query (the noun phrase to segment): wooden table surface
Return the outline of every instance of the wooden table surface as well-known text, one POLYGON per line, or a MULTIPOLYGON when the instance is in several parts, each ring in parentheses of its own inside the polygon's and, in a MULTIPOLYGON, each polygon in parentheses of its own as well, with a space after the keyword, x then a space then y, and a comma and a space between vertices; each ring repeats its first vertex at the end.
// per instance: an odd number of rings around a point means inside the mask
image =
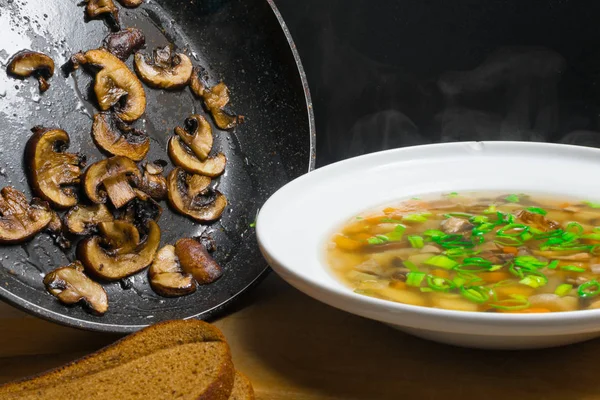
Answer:
MULTIPOLYGON (((392 329, 384 325, 339 311, 312 300, 271 274, 259 287, 245 297, 244 306, 216 323, 224 332, 230 343, 237 368, 247 374, 253 382, 259 399, 295 399, 299 400, 336 399, 486 399, 600 399, 600 340, 549 350, 510 352, 470 350, 442 345, 415 338, 392 329)), ((0 304, 0 383, 43 371, 82 356, 114 341, 119 336, 83 331, 64 327, 29 316, 4 304, 0 304)))

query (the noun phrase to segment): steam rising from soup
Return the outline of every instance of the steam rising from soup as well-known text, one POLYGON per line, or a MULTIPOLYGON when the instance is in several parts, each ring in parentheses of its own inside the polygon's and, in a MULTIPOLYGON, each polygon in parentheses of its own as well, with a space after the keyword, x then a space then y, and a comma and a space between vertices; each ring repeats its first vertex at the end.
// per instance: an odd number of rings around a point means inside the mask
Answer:
POLYGON ((340 280, 360 294, 412 305, 464 311, 539 313, 580 310, 600 307, 600 204, 562 199, 515 194, 500 195, 487 193, 463 194, 451 193, 435 198, 406 200, 397 205, 365 213, 352 219, 331 238, 326 254, 329 265, 340 280))

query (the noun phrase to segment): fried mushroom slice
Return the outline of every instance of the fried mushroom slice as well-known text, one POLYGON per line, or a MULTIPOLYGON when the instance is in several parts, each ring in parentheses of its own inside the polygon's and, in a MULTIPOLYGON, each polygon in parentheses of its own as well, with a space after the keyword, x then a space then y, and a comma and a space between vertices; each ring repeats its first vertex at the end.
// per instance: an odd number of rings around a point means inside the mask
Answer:
POLYGON ((113 31, 118 31, 120 28, 119 20, 118 9, 112 0, 86 0, 86 14, 89 19, 93 19, 104 18, 106 22, 113 31))
POLYGON ((178 89, 187 85, 190 79, 192 72, 192 63, 189 57, 182 53, 178 53, 172 54, 172 50, 171 46, 164 46, 166 47, 154 49, 152 59, 148 60, 146 56, 139 52, 134 55, 134 64, 135 70, 139 77, 147 84, 153 87, 163 89, 178 89))
POLYGON ((193 293, 196 289, 196 283, 192 275, 183 271, 178 258, 175 254, 175 247, 171 245, 166 245, 157 252, 154 258, 153 262, 148 271, 150 283, 153 290, 161 296, 170 297, 177 297, 193 293))
POLYGON ((75 54, 71 59, 72 68, 76 69, 80 65, 89 65, 100 69, 95 78, 94 89, 100 109, 106 111, 114 106, 116 114, 120 119, 126 122, 132 122, 140 118, 144 113, 146 106, 146 95, 142 84, 133 72, 118 58, 105 49, 96 49, 81 53, 75 54))
POLYGON ((216 125, 221 129, 225 130, 234 128, 237 124, 243 121, 243 116, 233 115, 224 110, 230 100, 228 87, 222 82, 210 88, 206 82, 201 68, 197 67, 193 71, 190 80, 190 88, 195 95, 203 99, 205 107, 212 115, 216 125))
POLYGON ((222 269, 212 257, 208 253, 202 244, 195 240, 190 238, 185 238, 177 241, 175 245, 175 254, 178 258, 184 272, 191 274, 199 284, 208 284, 213 282, 222 276, 222 269))
POLYGON ((155 200, 159 201, 167 198, 167 183, 166 178, 162 175, 164 168, 160 165, 154 162, 150 162, 143 165, 143 173, 141 182, 138 184, 138 188, 155 200))
POLYGON ((92 236, 80 242, 77 249, 77 257, 83 264, 86 270, 91 274, 105 280, 112 281, 118 280, 134 274, 145 268, 152 263, 154 256, 159 246, 161 234, 159 226, 154 221, 150 221, 148 225, 148 235, 132 252, 121 254, 117 254, 113 251, 103 248, 104 237, 100 236, 92 236))
POLYGON ((210 177, 216 177, 220 175, 224 172, 227 160, 225 155, 221 153, 202 161, 186 148, 182 142, 180 137, 174 136, 168 141, 168 152, 170 157, 174 164, 191 173, 198 174, 210 177))
POLYGON ((56 297, 63 303, 67 305, 82 303, 91 311, 99 315, 103 315, 108 309, 108 297, 103 287, 85 275, 83 265, 78 261, 75 262, 65 267, 58 268, 48 273, 44 279, 44 284, 49 292, 56 297))
POLYGON ((20 243, 28 240, 47 227, 52 220, 54 215, 46 202, 35 199, 29 204, 24 194, 12 187, 4 187, 0 192, 0 244, 9 244, 20 243))
POLYGON ((22 78, 33 76, 38 80, 39 86, 39 91, 43 93, 48 89, 50 85, 47 80, 53 76, 55 67, 54 62, 50 57, 42 53, 29 50, 22 50, 14 55, 9 61, 7 69, 7 73, 13 77, 22 78))
POLYGON ((95 232, 98 224, 102 222, 110 222, 114 220, 114 217, 106 205, 102 204, 95 204, 91 205, 78 205, 68 211, 64 218, 66 227, 69 232, 75 235, 88 235, 95 232))
POLYGON ((117 117, 112 116, 110 113, 99 113, 94 116, 92 128, 92 134, 94 141, 99 148, 112 155, 121 156, 125 156, 135 161, 141 161, 146 155, 150 148, 150 141, 148 136, 139 130, 127 125, 117 117))
POLYGON ((126 60, 135 52, 145 45, 145 37, 142 31, 137 28, 127 28, 107 35, 103 41, 103 47, 122 61, 126 60))
POLYGON ((115 221, 98 223, 98 228, 103 238, 103 242, 112 254, 116 254, 118 255, 131 253, 137 248, 140 242, 140 234, 136 226, 131 223, 126 221, 117 220, 115 221))
POLYGON ((224 195, 218 191, 209 187, 211 179, 205 176, 187 173, 180 168, 176 168, 169 173, 168 182, 168 196, 169 202, 174 209, 182 214, 200 222, 210 222, 219 218, 227 205, 227 201, 224 195))
POLYGON ((116 208, 120 208, 138 196, 132 187, 130 180, 134 182, 141 180, 141 173, 136 165, 131 159, 121 156, 115 156, 110 158, 99 161, 91 165, 84 174, 84 186, 85 192, 89 199, 96 204, 105 203, 108 197, 112 203, 116 208))
POLYGON ((76 205, 78 201, 76 191, 73 186, 79 185, 85 158, 77 154, 65 152, 69 145, 70 140, 68 135, 65 131, 58 129, 49 129, 37 126, 32 129, 33 134, 26 145, 26 158, 31 186, 35 193, 43 199, 48 201, 53 205, 60 208, 67 208, 76 205))
POLYGON ((181 139, 201 161, 205 161, 208 157, 213 145, 213 141, 212 128, 206 119, 200 115, 195 114, 185 120, 184 127, 176 127, 175 132, 181 139))
POLYGON ((128 8, 133 8, 137 7, 143 3, 143 0, 118 0, 121 5, 128 8))

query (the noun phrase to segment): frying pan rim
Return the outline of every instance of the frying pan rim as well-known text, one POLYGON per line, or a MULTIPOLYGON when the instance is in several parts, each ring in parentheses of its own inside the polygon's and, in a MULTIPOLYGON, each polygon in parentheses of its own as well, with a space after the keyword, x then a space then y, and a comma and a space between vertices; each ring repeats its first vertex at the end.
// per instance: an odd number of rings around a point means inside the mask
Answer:
MULTIPOLYGON (((109 324, 98 322, 83 320, 43 308, 0 287, 1 300, 19 309, 51 322, 74 328, 98 332, 121 334, 129 334, 152 324, 135 325, 115 324, 109 324)), ((281 14, 273 0, 266 0, 273 12, 286 38, 298 70, 303 88, 309 125, 309 149, 308 172, 315 170, 316 154, 316 128, 313 108, 309 86, 305 71, 292 36, 281 14)), ((226 310, 231 308, 233 304, 239 302, 241 297, 259 284, 268 274, 271 269, 264 260, 265 267, 253 281, 221 303, 208 310, 187 317, 184 319, 200 319, 210 321, 223 316, 226 310)))

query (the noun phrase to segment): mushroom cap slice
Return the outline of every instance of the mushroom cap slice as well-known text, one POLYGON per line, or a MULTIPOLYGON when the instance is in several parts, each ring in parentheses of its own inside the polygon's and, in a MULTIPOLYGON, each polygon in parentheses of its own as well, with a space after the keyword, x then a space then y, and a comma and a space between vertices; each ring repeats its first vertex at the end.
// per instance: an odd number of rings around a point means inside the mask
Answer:
POLYGON ((135 161, 141 161, 146 155, 150 148, 150 141, 147 135, 140 131, 129 126, 107 113, 99 113, 94 116, 92 131, 92 135, 95 142, 100 149, 112 155, 125 156, 135 161))
POLYGON ((81 261, 88 272, 100 278, 111 281, 118 280, 136 273, 151 264, 155 254, 159 246, 161 234, 160 229, 157 223, 153 221, 149 221, 148 234, 145 240, 141 242, 131 253, 119 254, 113 254, 102 247, 103 238, 100 236, 94 236, 86 239, 80 242, 77 249, 77 257, 81 261))
POLYGON ((201 161, 205 161, 208 157, 213 145, 213 141, 212 128, 206 119, 200 115, 195 114, 185 120, 185 127, 176 127, 175 132, 181 139, 201 161))
POLYGON ((53 76, 55 66, 53 60, 45 54, 28 50, 22 50, 14 55, 9 61, 7 69, 7 73, 15 77, 24 78, 34 75, 38 79, 40 92, 45 92, 50 86, 46 80, 53 76))
POLYGON ((19 243, 28 240, 44 229, 49 225, 53 218, 54 213, 50 210, 46 202, 33 201, 29 204, 24 194, 12 187, 4 187, 0 192, 0 244, 6 244, 19 243))
POLYGON ((175 245, 175 254, 178 258, 183 271, 192 275, 199 284, 208 284, 213 282, 222 276, 222 269, 212 257, 208 253, 202 244, 195 240, 190 238, 185 238, 177 241, 175 245))
POLYGON ((101 69, 96 75, 94 86, 94 90, 101 110, 106 111, 115 105, 115 112, 120 119, 126 122, 132 122, 140 118, 144 113, 146 106, 146 95, 142 84, 133 72, 118 58, 105 49, 97 49, 74 55, 72 59, 75 67, 80 64, 87 65, 91 65, 101 69), (124 105, 121 100, 125 97, 124 105))
POLYGON ((86 14, 88 18, 93 19, 100 18, 104 18, 112 30, 117 31, 120 29, 119 22, 118 8, 117 8, 112 0, 85 0, 87 4, 86 5, 86 14))
POLYGON ((209 187, 211 180, 205 176, 188 174, 180 168, 176 168, 169 173, 168 182, 168 196, 169 202, 173 208, 179 212, 199 222, 210 222, 219 218, 227 205, 227 201, 224 195, 218 191, 214 190, 209 187))
POLYGON ((166 245, 156 253, 152 264, 149 269, 149 278, 151 286, 157 294, 167 297, 174 297, 186 295, 192 293, 196 290, 196 283, 192 275, 183 271, 175 252, 175 247, 171 245, 166 245))
POLYGON ((48 129, 35 126, 32 130, 34 133, 27 143, 26 150, 26 161, 30 164, 28 169, 31 185, 37 195, 57 207, 64 208, 75 206, 79 200, 73 187, 65 187, 79 184, 82 172, 81 167, 83 159, 80 155, 63 152, 69 145, 69 136, 65 131, 58 129, 48 129))
POLYGON ((65 216, 65 224, 69 232, 76 235, 87 235, 93 232, 99 223, 104 222, 110 222, 114 220, 114 217, 106 205, 102 204, 96 204, 92 205, 79 205, 69 210, 65 216))
POLYGON ((84 174, 84 185, 85 193, 92 202, 97 203, 105 203, 107 196, 116 208, 121 207, 137 196, 131 185, 129 179, 139 181, 141 178, 141 173, 135 163, 131 159, 121 156, 115 156, 110 158, 102 160, 91 165, 84 174), (103 186, 104 191, 100 190, 103 186))
POLYGON ((181 137, 175 136, 168 141, 168 152, 173 163, 182 168, 188 172, 212 177, 216 177, 220 175, 224 172, 227 160, 224 154, 220 153, 203 161, 199 159, 181 143, 181 137))
POLYGON ((65 267, 58 268, 48 273, 44 279, 44 283, 48 291, 66 305, 76 304, 82 302, 90 310, 99 315, 104 314, 108 309, 108 298, 105 290, 101 285, 91 280, 84 272, 84 266, 78 260, 65 267))
POLYGON ((143 0, 118 0, 121 5, 128 8, 133 8, 137 7, 143 3, 143 0))
POLYGON ((123 61, 127 60, 134 52, 144 46, 145 42, 145 37, 143 33, 140 29, 130 27, 107 35, 103 41, 103 47, 118 58, 123 61))
POLYGON ((110 250, 110 254, 126 254, 134 252, 140 242, 140 235, 136 226, 126 221, 117 220, 115 221, 98 223, 98 227, 106 245, 110 250))
POLYGON ((143 167, 144 170, 141 182, 138 184, 138 188, 155 200, 164 200, 167 196, 167 183, 166 178, 162 175, 163 167, 155 163, 146 163, 143 167))
POLYGON ((171 54, 171 46, 167 46, 163 48, 158 48, 154 50, 152 59, 148 61, 145 55, 139 52, 134 55, 134 64, 135 70, 140 78, 147 84, 155 88, 168 89, 176 89, 181 88, 187 85, 191 77, 193 68, 192 63, 189 57, 182 53, 171 54))
POLYGON ((203 78, 203 69, 196 67, 193 71, 190 81, 190 87, 193 93, 204 100, 204 104, 206 108, 212 115, 216 125, 221 129, 225 130, 234 128, 238 123, 243 121, 243 116, 233 115, 224 110, 230 100, 228 87, 222 82, 210 88, 203 78))

